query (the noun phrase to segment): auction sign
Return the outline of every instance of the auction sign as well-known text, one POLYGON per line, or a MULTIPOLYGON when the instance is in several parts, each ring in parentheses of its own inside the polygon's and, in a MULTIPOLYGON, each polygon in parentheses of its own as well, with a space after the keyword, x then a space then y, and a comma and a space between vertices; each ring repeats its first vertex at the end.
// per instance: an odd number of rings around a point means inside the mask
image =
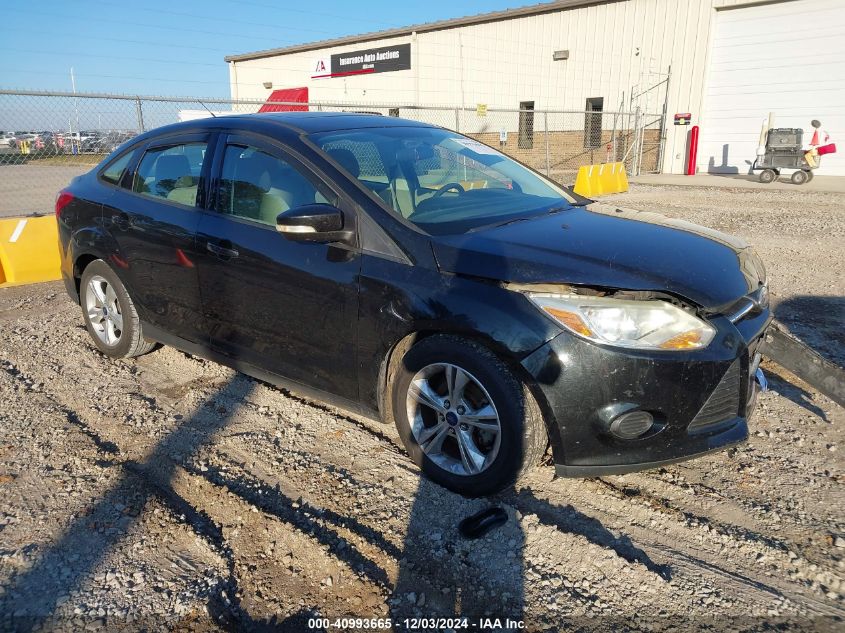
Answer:
POLYGON ((356 75, 407 70, 411 68, 411 43, 397 45, 336 54, 332 54, 329 60, 322 58, 316 62, 312 79, 351 76, 356 75))

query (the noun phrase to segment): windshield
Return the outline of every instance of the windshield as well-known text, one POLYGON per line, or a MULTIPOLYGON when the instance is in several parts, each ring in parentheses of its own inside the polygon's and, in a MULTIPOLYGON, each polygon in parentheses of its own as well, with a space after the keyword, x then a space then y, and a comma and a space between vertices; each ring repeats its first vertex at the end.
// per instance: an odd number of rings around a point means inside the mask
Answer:
POLYGON ((309 137, 324 151, 399 214, 433 235, 458 234, 482 227, 565 209, 572 206, 574 198, 564 189, 530 170, 496 150, 473 139, 444 129, 419 127, 391 127, 344 130, 314 134, 309 137))

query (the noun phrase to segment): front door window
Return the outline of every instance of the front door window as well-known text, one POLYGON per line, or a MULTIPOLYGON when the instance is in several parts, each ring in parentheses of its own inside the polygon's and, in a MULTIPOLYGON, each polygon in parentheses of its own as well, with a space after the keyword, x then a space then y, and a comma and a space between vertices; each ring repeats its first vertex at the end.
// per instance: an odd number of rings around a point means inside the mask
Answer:
POLYGON ((286 161, 254 147, 235 145, 228 145, 225 150, 217 206, 219 212, 275 226, 277 216, 281 213, 295 207, 327 201, 327 196, 322 194, 317 186, 286 161))

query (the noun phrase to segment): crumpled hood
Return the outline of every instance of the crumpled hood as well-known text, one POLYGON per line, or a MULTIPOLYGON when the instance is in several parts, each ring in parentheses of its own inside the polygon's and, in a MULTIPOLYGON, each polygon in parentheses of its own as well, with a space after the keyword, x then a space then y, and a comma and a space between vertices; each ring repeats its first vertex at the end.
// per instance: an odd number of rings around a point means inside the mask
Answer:
POLYGON ((466 234, 433 238, 433 251, 442 271, 516 283, 561 283, 633 290, 660 291, 678 295, 708 309, 724 307, 757 288, 765 279, 765 271, 761 261, 752 248, 737 238, 681 220, 672 219, 659 214, 622 209, 601 203, 593 203, 588 206, 466 234))

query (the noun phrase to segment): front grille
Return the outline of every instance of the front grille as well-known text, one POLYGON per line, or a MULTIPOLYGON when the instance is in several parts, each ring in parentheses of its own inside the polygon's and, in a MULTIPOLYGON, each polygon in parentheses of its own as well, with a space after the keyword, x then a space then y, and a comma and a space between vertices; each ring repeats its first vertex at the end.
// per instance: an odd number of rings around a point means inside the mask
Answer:
POLYGON ((698 433, 707 431, 720 424, 737 416, 739 411, 740 397, 740 362, 738 358, 729 368, 706 402, 688 426, 688 433, 698 433))

